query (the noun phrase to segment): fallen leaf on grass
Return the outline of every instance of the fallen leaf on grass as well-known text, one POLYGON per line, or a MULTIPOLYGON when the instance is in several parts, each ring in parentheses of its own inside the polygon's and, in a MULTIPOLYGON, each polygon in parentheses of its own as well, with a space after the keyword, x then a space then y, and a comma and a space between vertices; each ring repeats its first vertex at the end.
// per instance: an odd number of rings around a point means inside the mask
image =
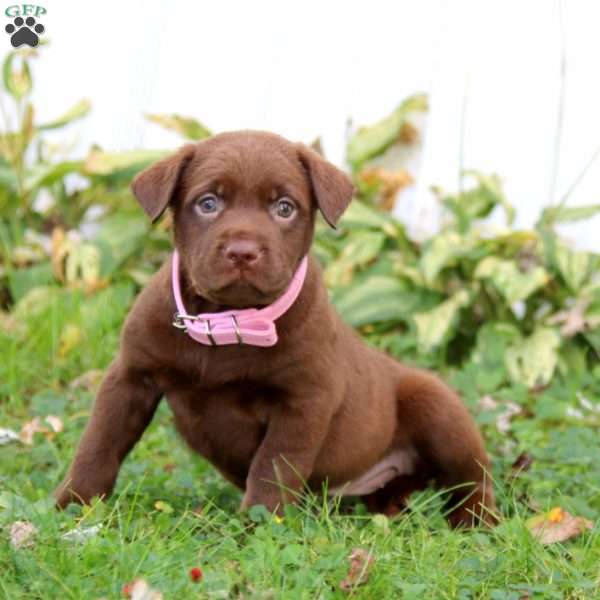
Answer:
POLYGON ((527 521, 527 526, 532 533, 543 545, 551 544, 568 540, 577 536, 589 529, 593 528, 593 523, 582 517, 575 517, 560 507, 556 507, 547 513, 533 517, 527 521))
POLYGON ((25 521, 15 521, 10 528, 10 542, 14 549, 19 549, 33 546, 35 536, 37 533, 37 528, 32 523, 25 521))
POLYGON ((344 591, 348 592, 353 590, 357 586, 366 583, 371 568, 374 562, 374 557, 366 550, 359 548, 354 548, 348 558, 350 565, 348 573, 346 578, 340 582, 340 588, 344 591))
POLYGON ((131 600, 162 600, 163 598, 162 593, 150 587, 146 581, 142 579, 137 579, 123 586, 123 594, 127 597, 131 598, 131 600))
POLYGON ((0 428, 0 445, 4 445, 15 441, 19 441, 19 435, 13 430, 4 428, 0 428))
POLYGON ((42 422, 41 417, 36 417, 30 421, 26 422, 23 426, 19 435, 20 440, 27 445, 32 445, 35 432, 36 433, 43 433, 50 440, 55 434, 63 431, 64 427, 62 420, 58 417, 53 415, 47 415, 42 422), (45 426, 45 422, 49 427, 45 426))
POLYGON ((102 525, 100 524, 87 527, 78 527, 72 530, 67 532, 61 536, 62 539, 67 541, 80 543, 85 541, 97 535, 101 529, 102 525))

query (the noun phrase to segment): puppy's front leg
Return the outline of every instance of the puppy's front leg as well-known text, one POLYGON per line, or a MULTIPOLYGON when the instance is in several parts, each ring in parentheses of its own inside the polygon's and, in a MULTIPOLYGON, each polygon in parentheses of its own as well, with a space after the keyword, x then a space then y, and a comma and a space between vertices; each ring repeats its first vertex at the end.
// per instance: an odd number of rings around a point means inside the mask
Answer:
POLYGON ((113 489, 120 466, 126 455, 141 436, 152 418, 160 400, 161 392, 146 373, 125 366, 118 358, 110 367, 102 384, 95 402, 90 420, 83 435, 73 462, 65 478, 54 493, 58 506, 63 507, 72 502, 88 503, 93 496, 107 496, 113 489))
POLYGON ((286 404, 279 407, 270 417, 265 437, 253 459, 246 482, 246 490, 242 503, 242 509, 262 503, 271 511, 281 511, 283 504, 295 501, 304 484, 312 474, 314 463, 326 437, 332 415, 330 406, 325 399, 318 400, 313 397, 310 403, 305 400, 300 405, 286 404))

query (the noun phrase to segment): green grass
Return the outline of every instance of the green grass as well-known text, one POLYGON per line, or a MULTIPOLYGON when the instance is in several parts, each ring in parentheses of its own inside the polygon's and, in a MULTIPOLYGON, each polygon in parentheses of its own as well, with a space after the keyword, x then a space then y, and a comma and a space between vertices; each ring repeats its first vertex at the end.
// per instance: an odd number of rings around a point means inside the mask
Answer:
POLYGON ((114 497, 85 509, 74 505, 63 513, 54 510, 48 497, 67 467, 90 410, 93 393, 70 385, 74 378, 91 369, 104 368, 116 352, 119 328, 134 295, 133 287, 120 284, 86 299, 81 293, 57 288, 40 290, 0 323, 0 426, 16 429, 36 415, 56 414, 64 420, 65 430, 51 439, 37 433, 32 447, 14 443, 0 447, 0 598, 119 598, 123 584, 141 576, 168 598, 340 598, 349 596, 338 587, 348 571, 347 557, 355 546, 369 550, 376 559, 367 582, 349 594, 355 598, 596 598, 600 596, 600 539, 598 527, 569 542, 544 547, 528 533, 526 518, 556 505, 595 521, 600 513, 600 440, 597 413, 585 410, 582 418, 567 418, 567 408, 577 408, 577 392, 582 392, 593 402, 599 402, 598 373, 561 378, 536 397, 519 388, 507 388, 494 397, 519 403, 525 410, 505 435, 496 431, 495 414, 475 411, 476 402, 486 384, 466 367, 452 376, 452 383, 460 388, 484 430, 494 464, 495 486, 504 520, 495 530, 449 531, 442 514, 442 498, 430 491, 413 496, 411 515, 389 520, 367 515, 361 503, 327 504, 317 496, 289 509, 281 522, 257 507, 244 516, 237 511, 241 495, 200 458, 191 454, 174 432, 168 409, 163 405, 145 436, 124 464, 114 497), (39 529, 33 547, 15 550, 9 542, 10 525, 17 520, 29 520, 39 529), (102 523, 101 533, 82 543, 69 542, 60 537, 72 528, 102 523), (515 478, 510 465, 523 450, 533 456, 532 468, 515 478), (68 324, 80 330, 82 338, 71 349, 63 334, 68 324), (205 575, 200 583, 192 583, 187 572, 198 565, 205 575))

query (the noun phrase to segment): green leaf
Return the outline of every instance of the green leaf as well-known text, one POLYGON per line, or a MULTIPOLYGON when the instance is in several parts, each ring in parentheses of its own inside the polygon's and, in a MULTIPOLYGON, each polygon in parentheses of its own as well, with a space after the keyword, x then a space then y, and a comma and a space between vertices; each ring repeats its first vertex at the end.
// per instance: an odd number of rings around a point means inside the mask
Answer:
POLYGON ((514 382, 523 384, 530 388, 547 384, 552 378, 558 362, 558 351, 561 341, 560 335, 553 329, 545 327, 538 327, 530 337, 523 338, 510 346, 505 353, 505 362, 510 377, 514 382))
POLYGON ((425 249, 421 257, 419 267, 426 283, 431 286, 435 283, 436 278, 442 269, 455 264, 457 259, 467 255, 475 248, 477 240, 473 237, 465 237, 453 231, 446 231, 432 238, 430 242, 426 244, 425 249))
POLYGON ((369 277, 348 287, 336 291, 333 297, 333 302, 342 317, 346 322, 355 327, 377 322, 406 320, 422 299, 422 295, 416 291, 411 289, 396 278, 378 275, 369 277))
POLYGON ((46 130, 59 128, 84 117, 91 111, 91 105, 90 101, 86 99, 83 99, 78 102, 62 115, 54 120, 44 124, 38 125, 37 129, 42 130, 46 130))
POLYGON ((546 208, 542 211, 538 224, 549 226, 555 223, 561 223, 574 222, 591 218, 600 212, 600 204, 593 204, 595 205, 573 206, 569 207, 560 205, 546 208))
POLYGON ((451 213, 455 216, 461 231, 466 231, 470 227, 473 220, 487 217, 496 206, 503 206, 508 224, 512 223, 514 219, 514 208, 509 204, 503 191, 500 178, 496 175, 487 175, 474 171, 466 171, 465 175, 474 178, 476 182, 476 186, 465 191, 460 194, 444 196, 438 189, 434 188, 440 197, 441 201, 451 213))
POLYGON ((28 62, 21 52, 9 52, 3 64, 3 78, 4 86, 8 93, 18 100, 29 94, 32 88, 32 81, 31 74, 28 62), (13 62, 18 55, 22 59, 20 71, 14 67, 13 62))
POLYGON ((201 140, 211 136, 212 132, 200 122, 195 119, 174 114, 169 115, 153 114, 146 114, 146 119, 161 126, 166 129, 174 131, 183 136, 184 138, 194 140, 201 140))
POLYGON ((461 309, 469 305, 471 301, 471 294, 466 290, 461 290, 436 307, 428 311, 414 314, 414 319, 417 329, 417 340, 420 353, 427 353, 441 346, 449 337, 453 328, 457 321, 461 309))
POLYGON ((399 224, 389 215, 378 211, 370 207, 361 201, 354 199, 350 204, 343 216, 338 226, 340 229, 351 228, 349 229, 358 228, 363 229, 366 227, 376 229, 380 229, 390 237, 395 237, 398 232, 398 228, 399 224))
POLYGON ((582 251, 576 251, 569 248, 563 244, 556 244, 554 250, 554 257, 555 263, 562 277, 572 292, 577 293, 586 282, 591 275, 593 270, 594 260, 592 254, 582 251))
POLYGON ((516 302, 524 300, 537 290, 545 285, 551 277, 543 267, 537 266, 526 272, 521 271, 514 261, 501 259, 495 256, 488 256, 477 265, 474 275, 475 279, 488 279, 511 306, 516 302))
POLYGON ((16 269, 10 272, 9 277, 9 287, 13 301, 17 302, 27 294, 31 290, 40 286, 54 282, 54 278, 50 261, 31 266, 26 268, 16 269))
POLYGON ((120 268, 126 260, 137 252, 141 250, 148 234, 149 224, 147 220, 137 212, 133 215, 121 212, 104 218, 101 222, 99 230, 93 241, 100 247, 102 253, 101 266, 101 275, 104 277, 112 275, 120 268))
POLYGON ((25 188, 29 191, 42 187, 49 186, 58 181, 63 179, 67 174, 75 172, 81 172, 84 163, 80 161, 64 161, 57 163, 44 163, 40 162, 34 163, 32 167, 27 170, 24 182, 25 188))
POLYGON ((345 245, 339 257, 327 267, 324 274, 325 280, 329 286, 334 287, 350 283, 354 270, 358 267, 366 265, 375 259, 382 249, 386 238, 383 233, 368 231, 358 231, 353 235, 348 237, 345 245))
POLYGON ((347 148, 347 158, 354 171, 358 169, 364 162, 381 154, 397 140, 403 126, 410 114, 414 112, 423 112, 427 110, 427 97, 421 93, 410 97, 405 100, 387 117, 371 126, 360 128, 350 141, 347 148))
POLYGON ((88 156, 84 165, 84 173, 90 175, 105 176, 139 171, 155 161, 165 157, 168 153, 167 151, 149 150, 137 150, 113 153, 105 152, 98 149, 93 149, 88 156))

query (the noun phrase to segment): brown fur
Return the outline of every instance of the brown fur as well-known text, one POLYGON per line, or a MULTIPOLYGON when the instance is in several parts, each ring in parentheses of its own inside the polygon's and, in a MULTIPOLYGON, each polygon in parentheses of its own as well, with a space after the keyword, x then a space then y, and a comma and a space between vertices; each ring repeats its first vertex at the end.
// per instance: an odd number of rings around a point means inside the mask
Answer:
MULTIPOLYGON (((418 455, 419 470, 413 476, 401 476, 367 498, 371 507, 392 513, 405 492, 430 478, 443 487, 464 486, 450 494, 450 522, 455 525, 472 524, 478 515, 493 523, 495 506, 486 471, 490 466, 479 434, 461 399, 432 373, 406 366, 367 345, 333 312, 317 262, 311 258, 305 283, 295 304, 276 323, 280 341, 269 349, 242 345, 215 347, 201 345, 171 325, 175 307, 170 281, 171 263, 167 261, 138 298, 124 325, 120 353, 108 370, 70 470, 55 493, 59 506, 111 493, 122 461, 147 427, 163 395, 174 413, 176 427, 190 447, 210 461, 226 478, 244 491, 242 507, 263 504, 273 511, 294 500, 304 484, 319 492, 326 479, 330 488, 357 478, 396 448, 409 448, 418 455)), ((133 191, 152 220, 158 218, 169 204, 174 213, 175 241, 181 256, 183 298, 189 312, 206 312, 269 304, 285 289, 312 240, 316 207, 333 226, 351 200, 352 186, 347 176, 310 149, 265 132, 226 133, 183 149, 141 173, 133 183, 133 191), (196 200, 206 193, 216 194, 223 202, 217 214, 201 215, 196 200), (297 210, 292 219, 275 217, 274 204, 281 195, 293 199, 297 210), (252 262, 239 264, 227 253, 241 241, 252 249, 252 262)))

